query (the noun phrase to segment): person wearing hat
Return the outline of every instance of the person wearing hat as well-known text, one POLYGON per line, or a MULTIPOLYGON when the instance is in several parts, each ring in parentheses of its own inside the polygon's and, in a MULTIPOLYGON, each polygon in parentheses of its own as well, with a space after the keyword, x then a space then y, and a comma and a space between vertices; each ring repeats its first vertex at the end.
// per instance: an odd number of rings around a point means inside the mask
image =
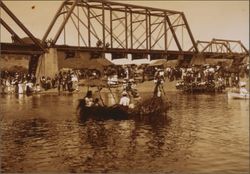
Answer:
POLYGON ((122 107, 123 106, 128 107, 130 103, 130 100, 126 91, 123 91, 122 94, 122 96, 119 103, 122 107))
POLYGON ((84 98, 86 108, 87 107, 91 107, 93 104, 93 96, 92 91, 87 91, 87 93, 85 97, 84 98))

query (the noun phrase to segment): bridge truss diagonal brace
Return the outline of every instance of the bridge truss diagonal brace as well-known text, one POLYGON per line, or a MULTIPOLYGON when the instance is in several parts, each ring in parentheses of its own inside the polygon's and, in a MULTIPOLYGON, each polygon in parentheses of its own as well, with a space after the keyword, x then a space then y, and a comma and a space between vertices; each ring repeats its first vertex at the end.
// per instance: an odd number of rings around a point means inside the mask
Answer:
MULTIPOLYGON (((11 18, 22 30, 22 31, 26 33, 28 37, 32 40, 34 44, 38 47, 44 52, 46 52, 45 48, 43 46, 34 36, 24 25, 10 10, 3 2, 4 1, 0 0, 0 5, 1 9, 3 9, 11 18)), ((3 21, 2 22, 3 24, 3 21)))
POLYGON ((242 43, 240 40, 233 40, 219 39, 214 39, 216 38, 212 39, 212 41, 217 42, 222 42, 226 44, 229 48, 231 51, 232 53, 233 51, 230 45, 232 44, 230 43, 233 43, 238 44, 241 48, 242 49, 244 50, 246 55, 249 55, 249 50, 247 50, 247 49, 242 43))
POLYGON ((64 0, 64 1, 59 8, 56 13, 56 14, 52 20, 46 32, 43 37, 42 42, 42 43, 46 43, 45 42, 47 38, 55 23, 58 17, 59 17, 62 10, 64 6, 68 0, 64 0))
POLYGON ((186 27, 189 35, 194 48, 196 53, 200 52, 199 51, 196 44, 194 37, 191 31, 190 27, 186 18, 184 14, 185 13, 182 13, 182 17, 184 21, 186 27))
MULTIPOLYGON (((137 50, 144 50, 151 51, 161 49, 167 52, 171 46, 171 40, 174 39, 177 47, 176 49, 181 52, 183 52, 185 47, 181 46, 178 34, 177 27, 184 27, 190 42, 195 48, 191 51, 198 52, 197 46, 195 42, 187 21, 183 12, 159 9, 129 4, 120 3, 112 1, 92 0, 64 0, 50 24, 42 40, 43 44, 45 42, 58 19, 63 13, 64 17, 63 21, 58 28, 56 28, 57 35, 53 36, 52 44, 56 44, 61 33, 66 26, 68 19, 74 17, 85 27, 86 39, 88 39, 86 46, 90 48, 97 48, 91 42, 91 36, 93 35, 98 42, 99 38, 102 42, 102 49, 106 51, 112 49, 120 49, 133 51, 137 50), (178 15, 182 20, 182 24, 176 25, 175 21, 171 21, 171 15, 178 15), (79 14, 74 12, 74 9, 79 8, 83 10, 84 19, 81 19, 79 14), (123 31, 120 34, 116 29, 116 21, 120 22, 123 31), (96 33, 92 25, 96 23, 102 26, 96 33), (136 29, 140 27, 146 30, 142 33, 139 33, 136 29), (168 31, 172 37, 168 44, 168 31), (109 45, 106 49, 105 42, 110 41, 109 45), (159 46, 162 41, 164 48, 159 46), (159 36, 155 31, 159 31, 160 29, 159 36), (96 21, 91 22, 92 18, 96 21), (158 19, 162 19, 159 23, 158 19), (158 47, 154 47, 156 43, 158 47), (137 19, 136 13, 139 17, 137 19), (95 12, 100 12, 96 14, 95 12)), ((74 24, 77 29, 79 36, 79 25, 74 24)), ((79 40, 78 42, 78 47, 80 47, 79 40)))
POLYGON ((57 41, 61 33, 65 26, 73 11, 78 2, 78 0, 75 0, 73 4, 67 14, 63 22, 59 28, 52 42, 52 44, 55 44, 57 41))
POLYGON ((15 37, 15 40, 16 38, 18 42, 22 44, 24 43, 22 39, 16 34, 14 30, 12 30, 12 29, 4 20, 0 18, 0 24, 2 24, 6 29, 6 31, 7 29, 9 33, 14 37, 15 37))

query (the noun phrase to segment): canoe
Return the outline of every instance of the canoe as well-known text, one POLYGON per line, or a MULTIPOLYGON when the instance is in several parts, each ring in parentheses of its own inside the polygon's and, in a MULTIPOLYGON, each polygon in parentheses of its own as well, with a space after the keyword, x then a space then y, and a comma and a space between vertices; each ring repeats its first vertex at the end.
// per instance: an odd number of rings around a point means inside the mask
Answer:
POLYGON ((130 108, 119 105, 107 106, 97 106, 87 107, 83 105, 85 104, 81 104, 82 98, 79 102, 79 106, 78 108, 80 112, 79 113, 80 119, 84 121, 90 119, 90 118, 96 120, 106 120, 110 119, 117 120, 125 120, 132 119, 139 116, 147 116, 151 115, 152 116, 159 115, 163 114, 163 116, 170 107, 170 103, 165 102, 160 98, 152 98, 149 100, 147 100, 139 104, 133 108, 130 108))
POLYGON ((235 99, 249 99, 249 94, 244 94, 232 92, 228 92, 228 98, 235 99))
POLYGON ((87 120, 91 118, 91 119, 98 120, 105 120, 109 119, 120 120, 125 120, 129 119, 129 112, 127 108, 122 107, 118 105, 113 106, 109 107, 105 106, 98 106, 86 107, 82 107, 80 108, 80 112, 79 114, 81 119, 83 120, 87 120))

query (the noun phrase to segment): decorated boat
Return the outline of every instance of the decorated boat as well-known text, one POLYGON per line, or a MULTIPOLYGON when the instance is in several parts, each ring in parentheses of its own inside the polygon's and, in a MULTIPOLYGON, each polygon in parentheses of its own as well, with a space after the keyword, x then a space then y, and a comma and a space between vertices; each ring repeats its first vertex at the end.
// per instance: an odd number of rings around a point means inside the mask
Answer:
MULTIPOLYGON (((106 106, 103 99, 102 98, 101 93, 101 89, 100 85, 95 85, 98 89, 99 98, 101 102, 101 105, 97 102, 92 102, 95 104, 91 105, 86 104, 86 98, 87 96, 88 98, 88 93, 90 92, 89 90, 84 98, 79 100, 79 103, 77 108, 79 111, 79 115, 81 120, 95 119, 96 120, 108 120, 106 119, 123 120, 132 119, 137 117, 146 116, 155 116, 166 115, 167 110, 170 108, 171 104, 170 102, 165 99, 167 98, 160 95, 155 95, 159 93, 158 89, 159 89, 157 85, 156 85, 153 96, 147 99, 141 100, 141 98, 138 93, 137 90, 131 88, 127 88, 123 89, 123 92, 127 93, 133 101, 132 104, 125 106, 118 104, 117 104, 110 106, 106 106)), ((111 94, 115 101, 115 96, 110 88, 108 88, 111 94)), ((161 92, 165 95, 165 91, 161 92)), ((92 97, 92 93, 90 96, 89 97, 92 97)))
POLYGON ((80 99, 79 108, 78 106, 80 119, 84 121, 85 120, 91 119, 98 120, 106 120, 110 119, 117 120, 124 120, 133 119, 137 117, 146 116, 150 116, 154 117, 155 116, 166 115, 167 111, 171 107, 171 103, 167 101, 166 101, 160 97, 158 98, 154 97, 156 98, 150 98, 139 103, 132 108, 122 106, 117 104, 112 106, 96 106, 86 107, 84 104, 83 99, 80 99))
POLYGON ((176 83, 176 89, 189 93, 204 93, 219 92, 223 92, 224 89, 225 91, 225 86, 222 84, 217 83, 213 82, 194 82, 186 83, 183 81, 176 83))

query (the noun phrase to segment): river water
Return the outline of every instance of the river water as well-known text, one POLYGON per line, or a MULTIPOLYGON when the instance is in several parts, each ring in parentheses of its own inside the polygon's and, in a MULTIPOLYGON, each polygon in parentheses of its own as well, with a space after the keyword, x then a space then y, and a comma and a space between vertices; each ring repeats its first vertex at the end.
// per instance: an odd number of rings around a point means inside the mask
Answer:
POLYGON ((160 173, 229 173, 235 174, 244 173, 249 173, 249 102, 244 100, 228 100, 226 94, 210 95, 187 95, 176 92, 167 93, 168 98, 173 104, 167 115, 172 120, 160 117, 148 119, 117 121, 112 120, 79 122, 75 109, 81 94, 67 95, 49 95, 19 96, 9 95, 1 96, 1 163, 1 172, 82 172, 120 172, 143 173, 155 172, 160 173))

